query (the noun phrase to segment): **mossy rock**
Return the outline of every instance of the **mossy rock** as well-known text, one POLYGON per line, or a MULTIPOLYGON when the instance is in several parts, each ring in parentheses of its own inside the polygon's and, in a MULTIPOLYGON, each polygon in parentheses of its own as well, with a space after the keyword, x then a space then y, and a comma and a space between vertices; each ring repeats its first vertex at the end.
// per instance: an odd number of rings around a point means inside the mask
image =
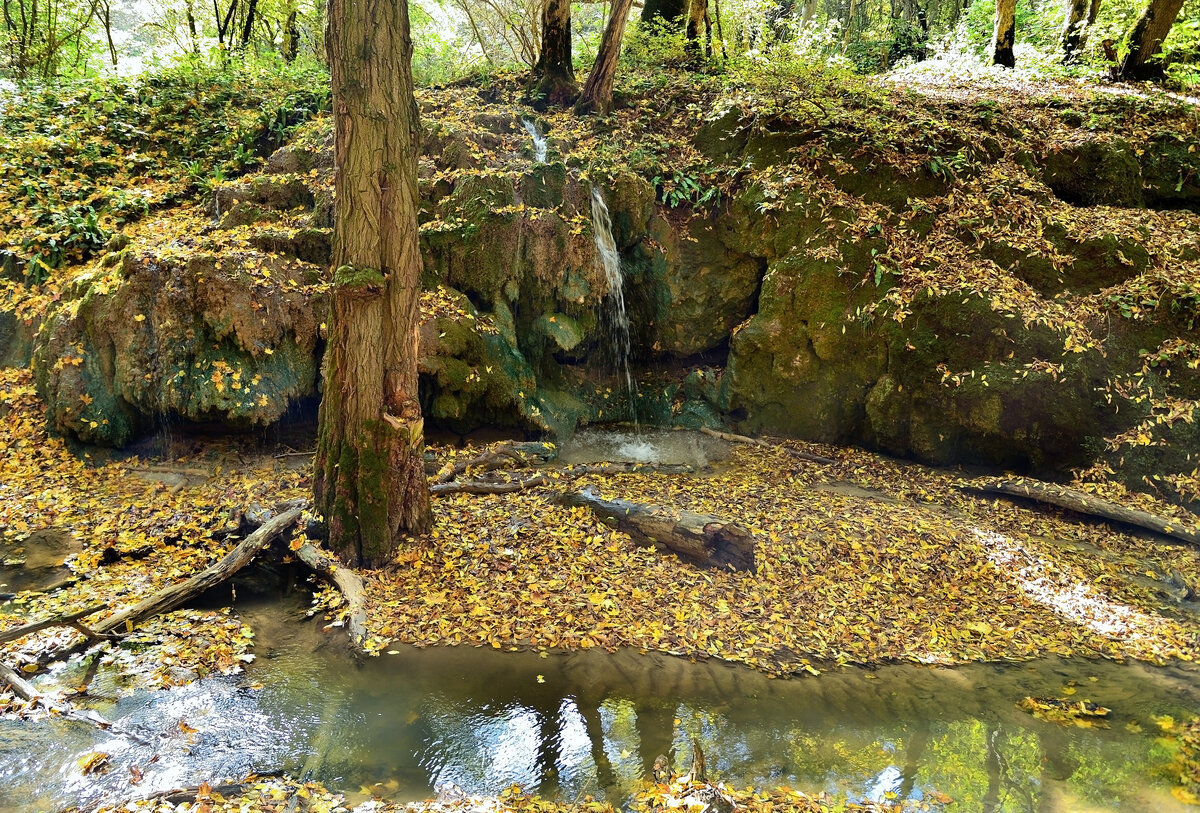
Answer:
POLYGON ((559 209, 563 204, 567 178, 566 167, 561 161, 536 165, 521 176, 519 188, 522 200, 528 206, 544 209, 559 209))
POLYGON ((1106 205, 1120 207, 1139 207, 1144 205, 1142 170, 1129 143, 1122 140, 1093 137, 1043 155, 1041 159, 1043 180, 1060 200, 1078 206, 1106 205))
POLYGON ((656 244, 664 247, 665 254, 651 255, 645 265, 650 277, 647 287, 654 297, 650 318, 651 329, 647 340, 653 354, 686 357, 719 347, 727 341, 730 331, 753 313, 766 264, 765 258, 748 256, 730 249, 723 239, 720 213, 691 220, 687 233, 676 239, 672 231, 664 229, 657 234, 656 244))
POLYGON ((194 255, 186 261, 158 257, 142 248, 125 251, 119 285, 97 272, 77 279, 64 303, 38 332, 32 367, 53 428, 87 442, 119 446, 164 416, 196 422, 220 421, 236 428, 274 423, 297 400, 315 394, 317 371, 317 319, 313 312, 325 303, 311 301, 300 289, 302 266, 274 263, 270 281, 241 272, 238 264, 245 258, 261 270, 264 257, 194 255))

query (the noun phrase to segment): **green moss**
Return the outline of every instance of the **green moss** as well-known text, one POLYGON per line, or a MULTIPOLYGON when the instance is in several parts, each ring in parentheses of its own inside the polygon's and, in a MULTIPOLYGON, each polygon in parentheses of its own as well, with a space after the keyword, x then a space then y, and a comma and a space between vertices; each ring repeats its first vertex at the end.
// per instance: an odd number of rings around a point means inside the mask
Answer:
POLYGON ((334 273, 334 285, 339 287, 356 288, 382 288, 385 282, 384 275, 378 269, 368 268, 361 268, 349 265, 344 265, 337 268, 334 273))

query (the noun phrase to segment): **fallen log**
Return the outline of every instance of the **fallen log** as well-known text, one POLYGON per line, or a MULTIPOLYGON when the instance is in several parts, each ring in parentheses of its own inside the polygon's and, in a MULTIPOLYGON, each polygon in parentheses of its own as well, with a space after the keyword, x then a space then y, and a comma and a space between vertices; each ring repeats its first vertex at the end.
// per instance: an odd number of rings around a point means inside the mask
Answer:
POLYGON ((1015 480, 995 480, 972 486, 967 489, 985 493, 1024 498, 1091 516, 1118 522, 1196 545, 1200 545, 1200 530, 1195 527, 1190 528, 1183 522, 1134 509, 1128 509, 1085 492, 1054 484, 1035 481, 1022 478, 1015 480))
POLYGON ((366 629, 365 592, 362 580, 355 572, 343 566, 333 557, 310 543, 305 543, 294 552, 304 564, 328 578, 338 589, 346 600, 348 612, 347 628, 352 642, 357 649, 362 649, 367 637, 366 629))
POLYGON ((79 623, 81 619, 105 609, 107 605, 103 604, 97 604, 87 608, 65 615, 27 624, 0 632, 0 644, 8 642, 45 629, 57 626, 72 626, 90 637, 96 637, 94 632, 88 630, 79 623))
POLYGON ((623 500, 603 500, 587 490, 560 495, 559 504, 575 507, 587 507, 600 516, 614 521, 617 527, 641 544, 667 550, 686 562, 706 567, 725 567, 752 572, 756 571, 755 552, 756 540, 749 530, 735 523, 718 517, 681 510, 673 511, 659 506, 639 504, 623 500))
POLYGON ((121 611, 95 625, 94 632, 104 634, 123 627, 129 629, 146 619, 175 608, 190 598, 228 579, 251 561, 263 549, 298 520, 303 510, 297 507, 288 510, 270 519, 245 539, 220 561, 184 581, 168 586, 130 608, 121 611))
POLYGON ((548 485, 552 480, 546 475, 541 474, 522 480, 492 482, 488 481, 476 481, 436 483, 428 487, 432 496, 462 493, 481 495, 488 494, 502 494, 513 493, 539 486, 548 485))
POLYGON ((530 465, 526 458, 511 446, 507 445, 501 445, 492 448, 477 456, 467 459, 446 463, 433 479, 433 484, 442 484, 450 482, 460 475, 473 468, 488 471, 501 467, 509 460, 515 461, 518 467, 526 467, 530 465))
POLYGON ((794 449, 781 444, 773 444, 758 438, 715 430, 708 427, 701 427, 700 431, 705 434, 725 441, 753 445, 774 450, 779 449, 796 458, 816 463, 827 465, 837 463, 834 459, 794 449))

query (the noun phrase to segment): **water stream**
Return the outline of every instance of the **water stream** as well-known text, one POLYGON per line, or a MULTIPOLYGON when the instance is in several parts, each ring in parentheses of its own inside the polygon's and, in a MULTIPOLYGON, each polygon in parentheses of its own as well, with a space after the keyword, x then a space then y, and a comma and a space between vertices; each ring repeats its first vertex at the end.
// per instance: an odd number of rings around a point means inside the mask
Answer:
POLYGON ((619 376, 623 377, 629 400, 631 418, 636 428, 638 424, 636 405, 637 388, 632 375, 630 362, 631 348, 630 325, 624 293, 624 278, 619 254, 612 232, 610 214, 602 192, 598 187, 593 186, 591 191, 593 232, 599 262, 610 290, 606 298, 603 323, 606 327, 615 367, 619 376))
POLYGON ((530 136, 532 140, 533 150, 533 156, 535 163, 545 163, 547 159, 548 147, 546 139, 539 131, 536 123, 528 118, 522 118, 521 122, 524 128, 530 136))
MULTIPOLYGON (((273 603, 240 610, 258 633, 258 659, 242 677, 208 679, 181 689, 98 701, 99 711, 150 740, 140 745, 77 723, 0 721, 0 810, 17 813, 90 804, 257 772, 305 772, 354 796, 363 787, 399 799, 423 798, 443 790, 492 795, 513 784, 571 801, 589 793, 618 802, 626 797, 660 753, 684 754, 692 736, 701 741, 711 774, 737 785, 776 785, 880 799, 889 793, 915 800, 948 793, 958 810, 1031 811, 1182 811, 1161 771, 1171 756, 1156 738, 1155 716, 1187 718, 1200 712, 1195 668, 1055 660, 949 669, 909 666, 832 671, 815 678, 772 680, 746 669, 635 652, 509 653, 464 647, 417 650, 403 646, 374 659, 351 660, 314 624, 284 620, 301 608, 273 603), (1026 695, 1061 695, 1066 691, 1112 708, 1108 729, 1068 728, 1037 720, 1015 706, 1026 695), (111 755, 107 773, 84 777, 76 761, 92 750, 111 755), (128 782, 135 764, 145 776, 136 789, 128 782)), ((102 668, 89 693, 97 699, 115 693, 102 668)), ((76 663, 56 678, 72 686, 85 666, 76 663)))

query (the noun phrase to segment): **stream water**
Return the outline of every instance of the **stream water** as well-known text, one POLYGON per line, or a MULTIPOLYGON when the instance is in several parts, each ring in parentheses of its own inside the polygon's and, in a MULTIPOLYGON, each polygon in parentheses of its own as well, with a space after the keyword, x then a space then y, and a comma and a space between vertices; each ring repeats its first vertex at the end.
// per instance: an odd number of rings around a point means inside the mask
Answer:
MULTIPOLYGON (((703 745, 712 775, 735 784, 777 785, 880 799, 889 794, 918 800, 936 792, 950 795, 960 811, 1182 810, 1163 772, 1171 753, 1156 737, 1155 716, 1187 718, 1200 712, 1195 669, 1083 661, 1047 661, 950 669, 897 666, 871 671, 847 669, 796 680, 773 680, 745 669, 634 652, 510 653, 462 647, 422 650, 399 648, 374 659, 353 660, 313 623, 292 622, 302 605, 273 602, 238 610, 258 632, 257 660, 243 677, 207 679, 181 689, 100 701, 98 710, 147 741, 139 744, 79 723, 0 721, 0 811, 55 810, 257 772, 285 771, 311 775, 356 797, 364 787, 400 800, 440 793, 494 794, 513 784, 569 800, 591 795, 622 801, 661 753, 687 754, 692 736, 703 745), (1061 695, 1066 691, 1113 709, 1107 729, 1067 728, 1035 719, 1015 706, 1024 696, 1061 695), (108 772, 84 777, 77 760, 93 750, 111 755, 108 772), (145 776, 137 787, 130 786, 131 765, 145 776)), ((96 699, 115 692, 101 669, 89 692, 96 699)), ((68 684, 79 681, 84 665, 76 663, 54 677, 68 684)))

